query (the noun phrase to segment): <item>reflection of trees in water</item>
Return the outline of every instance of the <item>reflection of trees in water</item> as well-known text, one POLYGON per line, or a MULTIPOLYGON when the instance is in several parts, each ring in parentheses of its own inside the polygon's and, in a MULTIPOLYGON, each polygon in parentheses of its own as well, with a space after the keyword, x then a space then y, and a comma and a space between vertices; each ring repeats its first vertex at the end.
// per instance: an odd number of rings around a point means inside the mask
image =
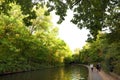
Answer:
POLYGON ((76 66, 72 65, 72 66, 63 67, 57 68, 47 69, 43 69, 36 71, 21 73, 10 75, 2 76, 1 75, 0 80, 77 80, 81 78, 81 77, 84 78, 87 73, 84 73, 87 71, 86 68, 80 66, 76 66))

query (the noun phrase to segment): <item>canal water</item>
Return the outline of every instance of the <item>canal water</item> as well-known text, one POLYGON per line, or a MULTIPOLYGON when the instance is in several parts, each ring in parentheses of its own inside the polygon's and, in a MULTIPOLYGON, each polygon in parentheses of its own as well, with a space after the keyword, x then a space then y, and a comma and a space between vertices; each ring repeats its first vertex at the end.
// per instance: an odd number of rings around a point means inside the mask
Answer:
POLYGON ((87 80, 88 72, 87 68, 82 66, 76 65, 73 65, 69 66, 63 67, 48 69, 43 69, 35 71, 20 73, 8 75, 0 76, 0 80, 87 80))

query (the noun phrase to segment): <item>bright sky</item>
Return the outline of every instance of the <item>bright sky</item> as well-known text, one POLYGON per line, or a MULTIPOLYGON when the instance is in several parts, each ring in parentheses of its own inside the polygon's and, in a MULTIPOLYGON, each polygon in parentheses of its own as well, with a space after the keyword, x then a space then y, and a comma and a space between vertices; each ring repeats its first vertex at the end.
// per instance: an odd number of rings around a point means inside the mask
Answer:
POLYGON ((62 39, 68 44, 72 51, 74 51, 74 49, 78 48, 82 48, 85 44, 86 39, 87 41, 87 33, 88 35, 89 31, 85 29, 80 30, 77 26, 70 22, 70 21, 72 17, 72 12, 70 11, 69 10, 68 15, 65 19, 65 21, 63 21, 63 23, 59 25, 55 23, 58 21, 59 17, 55 15, 51 17, 53 17, 53 20, 54 24, 58 26, 59 28, 59 37, 62 39))

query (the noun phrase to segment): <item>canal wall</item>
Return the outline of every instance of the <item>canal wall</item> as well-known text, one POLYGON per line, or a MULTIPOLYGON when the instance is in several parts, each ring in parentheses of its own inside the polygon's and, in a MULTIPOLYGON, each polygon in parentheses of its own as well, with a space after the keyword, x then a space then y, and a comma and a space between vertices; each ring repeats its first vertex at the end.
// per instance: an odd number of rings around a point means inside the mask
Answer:
POLYGON ((92 76, 90 67, 86 65, 83 66, 86 66, 88 69, 88 73, 89 71, 88 76, 88 80, 92 80, 92 76))

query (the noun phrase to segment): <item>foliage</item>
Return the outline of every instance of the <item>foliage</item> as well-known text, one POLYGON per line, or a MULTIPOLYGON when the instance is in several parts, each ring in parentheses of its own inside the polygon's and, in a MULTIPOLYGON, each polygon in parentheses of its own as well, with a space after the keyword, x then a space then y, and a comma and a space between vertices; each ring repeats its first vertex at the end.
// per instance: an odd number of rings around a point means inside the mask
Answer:
POLYGON ((81 50, 79 54, 80 56, 80 63, 92 63, 97 64, 95 63, 101 62, 102 66, 102 68, 109 72, 110 72, 110 71, 115 73, 119 75, 120 73, 119 66, 120 68, 119 60, 120 62, 119 58, 120 60, 119 56, 120 58, 120 52, 119 54, 120 50, 119 52, 120 47, 118 46, 120 46, 119 42, 115 43, 117 42, 115 41, 111 43, 109 43, 108 39, 109 41, 109 39, 107 35, 109 34, 106 33, 99 33, 99 35, 97 35, 97 38, 95 42, 94 40, 91 44, 90 42, 81 50))
POLYGON ((90 30, 90 32, 95 39, 97 38, 97 33, 98 35, 99 31, 100 31, 104 30, 102 29, 108 27, 111 29, 115 31, 115 28, 119 28, 119 18, 120 20, 119 16, 120 4, 119 0, 92 0, 88 1, 84 0, 65 0, 67 1, 63 0, 61 1, 57 0, 59 1, 53 0, 48 0, 47 2, 43 0, 41 0, 47 4, 48 10, 49 11, 55 10, 57 15, 61 16, 60 17, 60 20, 57 22, 61 22, 63 21, 65 16, 66 16, 67 9, 71 9, 73 12, 74 13, 73 18, 71 21, 75 24, 81 29, 81 28, 85 27, 90 30))
POLYGON ((81 29, 81 28, 85 27, 90 30, 91 35, 87 36, 89 37, 89 40, 87 40, 91 42, 87 43, 89 44, 89 48, 83 48, 83 49, 80 53, 80 58, 81 62, 85 62, 85 63, 89 61, 90 62, 100 62, 104 61, 104 60, 109 62, 112 56, 114 56, 114 59, 111 61, 113 62, 115 66, 114 67, 114 71, 117 73, 119 73, 118 68, 119 68, 119 64, 116 64, 116 62, 119 62, 119 59, 116 57, 120 55, 119 52, 119 50, 115 50, 119 48, 119 44, 115 44, 120 42, 120 36, 119 38, 120 32, 120 16, 119 18, 120 12, 120 1, 118 0, 89 0, 91 1, 83 0, 68 0, 64 1, 48 0, 48 2, 47 4, 49 8, 48 10, 50 11, 54 9, 56 10, 57 15, 61 15, 59 16, 61 17, 59 22, 61 22, 63 21, 65 16, 66 16, 67 9, 69 9, 73 10, 74 14, 73 18, 71 21, 75 24, 81 29), (100 34, 99 31, 102 31, 106 29, 110 31, 109 32, 104 34, 100 34), (56 6, 58 6, 62 9, 60 11, 59 8, 56 6), (109 56, 109 58, 105 58, 105 56, 109 56), (92 39, 92 43, 91 40, 91 38, 92 39), (63 5, 65 6, 60 6, 63 5))
MULTIPOLYGON (((120 74, 119 65, 119 55, 120 36, 119 38, 120 32, 120 1, 118 0, 65 0, 36 0, 38 1, 32 0, 25 0, 21 2, 20 0, 1 0, 0 3, 0 39, 0 50, 1 54, 0 55, 2 56, 0 62, 4 65, 1 65, 0 70, 3 70, 3 72, 7 69, 6 66, 7 65, 14 64, 12 63, 13 61, 15 65, 20 61, 24 62, 25 65, 27 69, 31 67, 28 65, 30 65, 34 63, 36 66, 36 63, 42 63, 44 62, 48 64, 52 64, 62 62, 58 59, 65 57, 66 57, 66 62, 70 62, 69 54, 67 54, 66 50, 70 53, 71 53, 69 50, 67 45, 65 45, 64 41, 60 40, 61 39, 56 38, 57 32, 57 28, 51 27, 49 27, 53 25, 50 21, 50 16, 45 16, 44 14, 48 15, 51 11, 55 10, 55 13, 60 16, 58 23, 60 23, 65 19, 63 18, 67 15, 66 13, 68 9, 70 9, 74 12, 73 19, 70 21, 77 25, 80 29, 85 27, 90 30, 91 35, 88 36, 88 44, 80 51, 79 56, 79 61, 83 63, 98 62, 103 62, 104 60, 104 65, 108 66, 109 65, 113 65, 114 69, 113 70, 115 73, 120 74), (108 29, 108 33, 107 33, 102 34, 98 32, 103 30, 107 31, 104 29, 108 29), (10 5, 13 5, 10 3, 15 3, 20 6, 19 7, 19 8, 10 5), (44 8, 45 4, 47 7, 47 9, 44 8), (15 57, 11 59, 11 57, 15 56, 15 57), (14 62, 16 59, 18 62, 14 62), (42 6, 42 8, 39 7, 42 6), (5 63, 8 62, 8 64, 5 63), (67 58, 68 55, 68 60, 67 58), (14 59, 16 56, 15 60, 14 59)), ((13 65, 10 66, 13 67, 13 65)))
POLYGON ((69 56, 64 58, 64 62, 67 66, 67 64, 71 64, 73 61, 73 60, 72 56, 69 56))
POLYGON ((36 0, 25 0, 22 2, 18 0, 3 0, 1 1, 0 2, 0 11, 8 14, 8 12, 11 8, 11 6, 9 4, 14 2, 19 5, 21 6, 22 13, 26 15, 28 14, 28 16, 23 19, 27 26, 28 25, 32 25, 31 19, 35 19, 37 15, 34 13, 37 13, 33 10, 32 10, 35 5, 37 10, 38 7, 39 9, 39 5, 38 4, 40 3, 42 7, 45 5, 48 7, 48 11, 47 9, 46 14, 49 14, 49 12, 55 10, 56 15, 59 15, 60 17, 58 23, 60 23, 65 19, 63 18, 67 15, 66 13, 68 9, 70 9, 74 12, 73 19, 71 21, 79 27, 80 29, 85 27, 90 30, 90 34, 91 33, 93 37, 88 36, 92 39, 94 38, 95 39, 97 38, 97 34, 105 28, 107 27, 112 31, 113 35, 116 34, 118 34, 119 30, 118 31, 119 26, 119 22, 120 20, 119 16, 120 4, 119 0, 96 0, 98 1, 94 0, 89 1, 83 0, 61 0, 63 1, 57 0, 59 1, 53 0, 40 0, 34 1, 36 0))
POLYGON ((27 26, 32 24, 30 20, 33 19, 37 18, 36 17, 35 12, 31 10, 35 4, 33 4, 31 0, 26 0, 22 1, 18 0, 1 0, 0 3, 0 13, 4 13, 8 15, 9 15, 8 11, 12 8, 10 4, 12 3, 16 3, 16 4, 21 6, 22 14, 27 15, 29 16, 25 17, 24 18, 23 20, 27 26))
POLYGON ((105 58, 106 64, 105 62, 106 66, 109 66, 107 67, 108 69, 108 70, 112 71, 120 75, 120 69, 119 71, 120 63, 119 65, 120 57, 119 59, 120 55, 119 51, 120 47, 119 48, 120 43, 111 43, 113 44, 109 45, 109 47, 105 56, 105 58))
POLYGON ((11 5, 11 9, 8 12, 9 16, 3 13, 0 14, 0 54, 0 74, 6 73, 19 72, 23 71, 34 70, 49 66, 56 66, 63 63, 64 57, 66 57, 71 53, 69 48, 64 41, 58 38, 57 37, 58 29, 52 25, 51 20, 51 16, 46 16, 44 15, 45 11, 45 8, 38 7, 40 8, 34 10, 37 16, 36 19, 32 19, 32 25, 29 27, 24 24, 23 19, 28 15, 23 15, 20 6, 12 3, 11 5), (39 13, 40 12, 42 13, 39 13))

